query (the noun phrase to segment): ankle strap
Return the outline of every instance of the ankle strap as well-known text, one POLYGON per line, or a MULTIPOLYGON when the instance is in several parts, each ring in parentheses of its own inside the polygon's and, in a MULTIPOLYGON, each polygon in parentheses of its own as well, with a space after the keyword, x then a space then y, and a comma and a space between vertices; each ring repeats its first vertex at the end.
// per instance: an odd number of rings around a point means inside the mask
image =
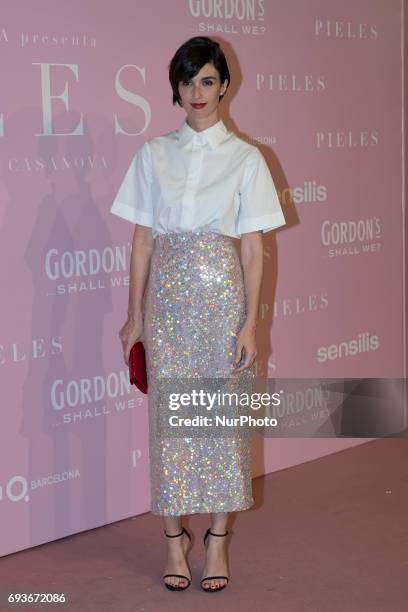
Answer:
POLYGON ((229 534, 228 530, 223 534, 217 534, 212 532, 211 529, 212 528, 208 528, 204 536, 204 539, 205 541, 209 534, 210 535, 211 535, 219 537, 223 537, 229 534))
POLYGON ((165 535, 170 538, 177 537, 181 536, 185 531, 184 527, 183 527, 181 532, 179 534, 171 535, 167 534, 166 531, 165 529, 164 531, 165 535))

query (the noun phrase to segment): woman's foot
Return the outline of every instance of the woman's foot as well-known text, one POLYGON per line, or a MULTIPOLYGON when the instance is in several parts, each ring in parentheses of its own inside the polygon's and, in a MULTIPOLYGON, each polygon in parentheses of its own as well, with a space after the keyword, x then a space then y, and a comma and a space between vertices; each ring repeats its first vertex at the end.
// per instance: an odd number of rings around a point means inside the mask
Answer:
MULTIPOLYGON (((186 555, 190 545, 190 540, 186 532, 184 532, 178 537, 167 537, 167 559, 165 567, 164 574, 180 574, 186 576, 191 580, 191 575, 186 558, 186 555)), ((184 578, 173 576, 168 576, 163 578, 164 582, 169 585, 175 587, 187 587, 188 581, 184 578)), ((176 535, 170 532, 166 535, 176 535)))
MULTIPOLYGON (((214 536, 209 532, 205 542, 206 552, 206 562, 203 570, 202 579, 208 576, 229 576, 228 568, 227 547, 227 537, 220 537, 214 536)), ((214 578, 212 579, 202 580, 201 585, 205 590, 221 589, 221 587, 225 587, 228 581, 226 578, 214 578)), ((211 528, 211 532, 219 535, 220 536, 225 534, 225 531, 221 531, 211 528)))

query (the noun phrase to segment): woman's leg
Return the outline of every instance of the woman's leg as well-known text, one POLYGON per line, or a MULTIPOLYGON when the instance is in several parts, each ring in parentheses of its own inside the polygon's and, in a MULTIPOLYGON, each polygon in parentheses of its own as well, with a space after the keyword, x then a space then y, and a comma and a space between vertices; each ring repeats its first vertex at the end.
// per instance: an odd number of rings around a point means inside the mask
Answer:
MULTIPOLYGON (((185 556, 187 550, 189 545, 189 540, 185 533, 179 537, 166 537, 167 543, 167 559, 164 574, 181 574, 191 578, 185 556)), ((178 535, 182 529, 181 516, 164 516, 164 527, 167 535, 178 535)), ((185 579, 176 577, 167 577, 163 580, 168 584, 175 586, 186 586, 187 582, 185 579)))
MULTIPOLYGON (((215 575, 214 576, 222 575, 228 576, 227 551, 227 537, 217 537, 209 535, 206 541, 206 561, 203 572, 202 577, 215 575)), ((219 534, 225 534, 227 527, 228 513, 211 513, 211 532, 219 534)), ((203 588, 213 588, 224 585, 227 581, 224 579, 215 579, 202 582, 203 588)))

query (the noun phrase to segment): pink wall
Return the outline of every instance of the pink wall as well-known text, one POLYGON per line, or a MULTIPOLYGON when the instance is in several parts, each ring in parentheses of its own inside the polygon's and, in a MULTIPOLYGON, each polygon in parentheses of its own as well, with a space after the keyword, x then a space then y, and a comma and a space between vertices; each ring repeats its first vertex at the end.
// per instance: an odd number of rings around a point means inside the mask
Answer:
MULTIPOLYGON (((178 127, 185 113, 172 105, 167 66, 175 49, 191 35, 215 35, 226 50, 233 80, 222 106, 222 117, 227 126, 249 142, 259 144, 279 190, 288 226, 265 235, 265 276, 261 308, 259 372, 274 377, 404 377, 403 212, 401 33, 402 5, 401 0, 307 0, 265 1, 155 0, 112 4, 102 10, 99 0, 55 5, 51 0, 39 0, 34 4, 5 0, 0 34, 2 87, 1 99, 0 266, 2 279, 0 357, 3 416, 0 437, 0 516, 3 527, 0 556, 149 510, 146 398, 128 386, 118 333, 126 315, 132 225, 109 214, 110 205, 133 153, 146 139, 178 127), (378 348, 347 356, 344 345, 365 332, 378 348), (82 379, 91 384, 91 394, 75 397, 82 379), (254 6, 254 14, 240 15, 240 8, 254 6), (341 227, 344 243, 335 245, 341 227), (361 239, 352 238, 357 223, 361 239), (230 5, 236 8, 230 16, 224 12, 230 5), (219 5, 223 12, 206 11, 219 5)), ((314 439, 254 440, 254 475, 266 473, 362 443, 361 439, 314 439)))

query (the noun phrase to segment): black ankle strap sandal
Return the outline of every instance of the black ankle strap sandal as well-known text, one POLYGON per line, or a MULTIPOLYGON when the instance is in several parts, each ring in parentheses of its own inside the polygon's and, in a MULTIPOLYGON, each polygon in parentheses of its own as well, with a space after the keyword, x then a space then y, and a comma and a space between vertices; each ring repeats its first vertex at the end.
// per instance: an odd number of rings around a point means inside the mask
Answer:
MULTIPOLYGON (((191 583, 191 579, 186 576, 177 574, 167 574, 162 576, 164 580, 164 578, 169 577, 176 577, 185 579, 188 583, 187 585, 183 586, 178 585, 174 586, 165 582, 165 586, 170 590, 177 591, 185 590, 189 587, 191 583)), ((188 531, 183 527, 181 532, 179 534, 171 535, 167 534, 164 529, 165 536, 170 538, 179 537, 185 533, 188 537, 191 542, 191 537, 188 531)))
MULTIPOLYGON (((200 585, 203 590, 209 592, 213 592, 221 590, 227 586, 229 580, 229 576, 207 576, 200 581, 200 585), (209 588, 205 588, 202 583, 209 580, 213 580, 214 579, 226 579, 227 583, 218 587, 214 588, 210 587, 209 588)), ((229 534, 228 530, 223 534, 217 534, 212 532, 210 527, 208 528, 204 536, 203 540, 205 546, 207 537, 211 535, 218 537, 224 537, 229 534)))

